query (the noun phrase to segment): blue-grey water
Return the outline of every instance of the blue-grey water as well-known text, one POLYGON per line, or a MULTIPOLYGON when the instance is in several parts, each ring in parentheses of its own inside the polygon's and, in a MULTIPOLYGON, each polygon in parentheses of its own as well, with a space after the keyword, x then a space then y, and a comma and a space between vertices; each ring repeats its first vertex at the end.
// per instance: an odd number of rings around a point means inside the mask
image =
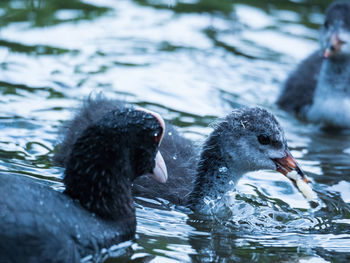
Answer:
POLYGON ((324 10, 331 1, 327 0, 270 1, 194 0, 0 0, 0 171, 13 175, 19 174, 36 178, 43 183, 60 190, 63 169, 52 165, 51 160, 61 124, 70 118, 83 99, 91 93, 103 92, 107 97, 123 99, 159 112, 164 118, 176 124, 185 135, 200 145, 211 130, 210 123, 237 107, 259 105, 274 112, 284 127, 292 153, 310 177, 313 186, 324 204, 313 210, 302 196, 286 178, 275 172, 262 172, 245 175, 229 198, 236 202, 227 209, 224 218, 201 218, 185 209, 172 206, 161 200, 148 200, 137 198, 137 235, 134 241, 124 244, 125 249, 115 248, 101 254, 98 260, 110 262, 350 262, 350 133, 324 133, 315 126, 304 123, 277 108, 274 103, 286 77, 299 61, 318 48, 318 28, 322 24, 324 10))

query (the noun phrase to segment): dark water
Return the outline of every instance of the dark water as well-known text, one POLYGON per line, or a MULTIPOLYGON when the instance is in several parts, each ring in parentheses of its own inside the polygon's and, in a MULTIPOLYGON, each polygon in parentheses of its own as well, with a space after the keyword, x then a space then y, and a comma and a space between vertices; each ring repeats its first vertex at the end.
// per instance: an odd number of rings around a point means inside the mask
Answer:
POLYGON ((289 1, 281 0, 267 1, 191 0, 187 1, 165 0, 49 0, 0 0, 0 171, 34 177, 56 188, 61 188, 62 170, 50 163, 60 124, 70 118, 73 109, 79 106, 82 99, 92 92, 103 91, 108 97, 121 98, 157 111, 180 127, 186 136, 201 143, 211 129, 207 127, 216 117, 225 116, 232 108, 244 105, 260 105, 275 113, 284 126, 292 153, 308 174, 324 205, 317 209, 310 209, 309 205, 288 180, 274 172, 262 172, 245 175, 231 196, 236 201, 224 219, 199 218, 183 209, 159 204, 158 200, 138 200, 137 209, 138 230, 136 240, 123 252, 118 248, 103 254, 108 262, 130 261, 137 262, 309 262, 350 262, 350 181, 350 134, 324 133, 315 126, 303 123, 278 109, 274 103, 285 78, 298 62, 318 47, 318 28, 322 22, 324 10, 331 1, 289 1))

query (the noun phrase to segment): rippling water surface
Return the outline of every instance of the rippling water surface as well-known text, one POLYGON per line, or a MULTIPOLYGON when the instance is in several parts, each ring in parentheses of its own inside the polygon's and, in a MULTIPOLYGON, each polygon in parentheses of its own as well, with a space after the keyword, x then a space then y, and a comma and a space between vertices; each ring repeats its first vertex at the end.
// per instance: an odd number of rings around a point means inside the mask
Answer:
POLYGON ((229 113, 231 109, 245 105, 261 105, 276 114, 284 127, 293 154, 308 174, 323 203, 322 207, 312 209, 290 182, 275 172, 248 173, 239 183, 236 190, 226 197, 236 200, 228 209, 214 204, 212 209, 224 209, 226 214, 219 218, 200 217, 183 208, 174 207, 161 200, 137 199, 137 238, 124 250, 118 249, 104 253, 103 258, 110 262, 128 261, 141 262, 313 262, 350 262, 350 182, 350 133, 324 133, 314 126, 300 122, 277 108, 274 103, 285 78, 298 62, 318 47, 318 28, 322 22, 324 10, 331 1, 322 0, 308 1, 269 1, 197 0, 193 1, 159 0, 41 0, 1 0, 0 5, 0 170, 9 174, 31 176, 58 189, 62 187, 62 169, 50 164, 61 123, 71 117, 73 109, 79 107, 81 100, 92 92, 103 91, 108 97, 119 98, 158 111, 168 120, 178 125, 183 133, 200 144, 210 131, 209 124, 216 118, 229 113))

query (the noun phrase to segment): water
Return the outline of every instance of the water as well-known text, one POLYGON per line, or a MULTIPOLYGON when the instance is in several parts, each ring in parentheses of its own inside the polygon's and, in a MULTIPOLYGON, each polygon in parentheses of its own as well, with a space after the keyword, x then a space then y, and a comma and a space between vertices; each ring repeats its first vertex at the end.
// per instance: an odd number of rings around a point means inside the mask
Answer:
POLYGON ((324 133, 313 125, 302 123, 277 108, 274 103, 285 78, 298 62, 318 47, 318 32, 328 0, 302 1, 256 1, 200 0, 194 1, 152 0, 50 0, 2 0, 0 4, 0 126, 0 171, 10 174, 20 174, 37 178, 41 182, 61 191, 63 170, 50 162, 61 122, 70 118, 73 109, 79 107, 81 99, 93 92, 103 91, 108 97, 123 99, 159 112, 166 119, 181 127, 183 133, 200 144, 211 129, 208 125, 234 108, 244 105, 260 105, 275 113, 285 129, 292 153, 310 177, 323 205, 313 210, 287 178, 274 172, 249 173, 239 182, 236 192, 230 193, 223 199, 234 201, 234 205, 224 202, 213 204, 212 209, 226 211, 221 217, 207 218, 199 216, 183 208, 174 207, 163 200, 137 199, 137 238, 122 251, 119 246, 100 257, 108 262, 130 261, 173 262, 348 262, 350 257, 350 215, 349 210, 350 194, 350 133, 324 133))

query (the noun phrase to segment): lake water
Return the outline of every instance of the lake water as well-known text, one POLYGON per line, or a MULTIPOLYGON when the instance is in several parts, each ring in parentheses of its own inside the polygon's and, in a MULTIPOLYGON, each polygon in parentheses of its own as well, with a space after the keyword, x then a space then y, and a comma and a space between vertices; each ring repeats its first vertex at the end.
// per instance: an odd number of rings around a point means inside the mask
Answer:
POLYGON ((261 172, 245 175, 231 196, 237 201, 226 218, 200 218, 185 209, 173 206, 161 200, 145 200, 137 197, 137 235, 135 241, 124 244, 125 249, 118 248, 102 253, 100 260, 110 262, 328 262, 350 262, 350 133, 325 133, 313 125, 307 124, 278 109, 274 103, 286 77, 299 61, 318 48, 318 29, 323 21, 323 13, 331 0, 297 1, 170 0, 1 0, 0 5, 0 171, 10 174, 30 176, 61 190, 62 169, 52 165, 51 160, 61 124, 72 116, 73 110, 81 105, 81 101, 92 92, 97 93, 101 91, 108 97, 121 99, 159 112, 163 117, 179 126, 184 135, 200 145, 211 130, 210 123, 230 112, 235 107, 259 105, 274 113, 284 127, 291 151, 310 178, 324 205, 313 210, 302 196, 286 178, 275 172, 261 172))

